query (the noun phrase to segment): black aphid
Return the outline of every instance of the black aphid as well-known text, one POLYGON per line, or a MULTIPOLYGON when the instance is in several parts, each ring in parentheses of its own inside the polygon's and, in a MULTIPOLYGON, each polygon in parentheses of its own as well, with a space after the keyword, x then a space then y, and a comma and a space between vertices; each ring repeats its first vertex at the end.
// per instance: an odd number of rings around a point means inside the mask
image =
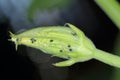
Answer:
POLYGON ((72 51, 72 49, 69 49, 69 51, 72 51))
POLYGON ((68 45, 68 47, 71 47, 71 45, 68 45))
POLYGON ((31 40, 31 44, 32 43, 36 42, 36 39, 32 38, 29 40, 31 40))
POLYGON ((60 50, 60 52, 63 52, 63 50, 60 50))
POLYGON ((51 42, 53 42, 52 38, 50 41, 51 42))
POLYGON ((74 36, 78 35, 76 33, 72 33, 73 37, 74 36))

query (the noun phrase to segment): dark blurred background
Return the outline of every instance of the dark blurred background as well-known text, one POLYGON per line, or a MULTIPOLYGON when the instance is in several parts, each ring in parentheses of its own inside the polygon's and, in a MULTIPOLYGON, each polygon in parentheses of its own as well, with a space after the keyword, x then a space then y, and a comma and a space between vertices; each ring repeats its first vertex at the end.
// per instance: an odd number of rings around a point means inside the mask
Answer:
MULTIPOLYGON (((22 2, 24 0, 19 1, 19 2, 12 0, 7 2, 7 0, 0 0, 0 51, 1 57, 0 55, 1 62, 0 62, 2 67, 0 71, 2 75, 1 79, 0 80, 5 80, 9 79, 14 80, 47 80, 43 78, 40 77, 42 77, 37 70, 36 66, 32 60, 28 56, 24 56, 18 53, 23 49, 18 49, 18 51, 15 50, 15 48, 14 43, 13 43, 7 40, 10 38, 9 33, 9 31, 13 31, 14 33, 18 33, 25 30, 33 28, 34 26, 53 25, 63 25, 67 22, 74 24, 76 26, 84 31, 86 35, 87 36, 94 42, 97 48, 110 52, 114 51, 113 50, 114 45, 118 30, 111 20, 107 17, 107 16, 98 6, 94 1, 95 0, 76 0, 72 2, 70 6, 63 8, 65 9, 60 9, 58 8, 54 13, 54 9, 51 11, 47 10, 42 12, 43 11, 37 12, 43 17, 39 16, 38 19, 34 19, 34 22, 31 22, 25 18, 25 20, 24 21, 24 16, 21 15, 26 14, 25 10, 20 9, 20 7, 24 8, 26 6, 18 6, 23 3, 25 4, 23 5, 28 5, 29 0, 26 0, 26 3, 22 2), (21 16, 23 17, 22 19, 21 16)), ((91 60, 83 63, 77 63, 69 67, 65 68, 59 68, 62 69, 67 69, 66 75, 67 76, 61 80, 111 80, 111 77, 113 73, 113 67, 110 66, 100 62, 96 60, 91 60)), ((57 69, 53 69, 54 72, 57 69)), ((49 69, 47 71, 49 74, 49 69)), ((28 51, 26 50, 26 52, 30 52, 28 51)), ((48 78, 48 80, 52 80, 50 79, 48 78)), ((43 74, 44 76, 44 73, 40 73, 43 74)), ((55 78, 55 79, 60 80, 56 78, 55 78)), ((22 47, 25 48, 25 46, 22 47)))

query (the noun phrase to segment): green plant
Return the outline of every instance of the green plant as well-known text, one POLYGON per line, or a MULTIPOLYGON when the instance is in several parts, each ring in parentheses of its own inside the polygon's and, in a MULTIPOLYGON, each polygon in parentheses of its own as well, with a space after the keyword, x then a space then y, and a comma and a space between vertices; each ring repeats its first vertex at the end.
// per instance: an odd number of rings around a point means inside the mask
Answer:
POLYGON ((120 5, 117 0, 95 0, 95 1, 102 9, 109 17, 120 30, 120 5))
MULTIPOLYGON (((120 6, 117 0, 95 0, 96 3, 101 7, 103 11, 105 11, 106 14, 110 17, 113 22, 118 28, 119 30, 120 28, 120 14, 119 16, 120 12, 120 6)), ((120 39, 120 32, 118 33, 119 35, 117 36, 116 45, 115 43, 114 53, 117 53, 115 54, 120 55, 120 40, 119 42, 120 39)), ((120 80, 120 75, 119 77, 120 71, 120 69, 116 69, 115 67, 114 72, 114 74, 112 78, 114 80, 120 80)), ((120 61, 116 61, 119 62, 120 62, 120 61)))
POLYGON ((67 59, 69 60, 53 64, 56 66, 70 66, 75 63, 79 62, 83 62, 92 59, 96 59, 112 66, 114 66, 120 68, 120 57, 116 56, 104 51, 97 49, 94 45, 91 40, 87 38, 83 32, 73 25, 68 23, 65 25, 67 25, 71 28, 69 28, 65 26, 59 26, 43 27, 32 29, 24 32, 17 35, 15 35, 11 33, 11 41, 15 42, 17 48, 18 45, 25 45, 34 48, 38 49, 44 52, 53 55, 51 56, 55 56, 67 59))

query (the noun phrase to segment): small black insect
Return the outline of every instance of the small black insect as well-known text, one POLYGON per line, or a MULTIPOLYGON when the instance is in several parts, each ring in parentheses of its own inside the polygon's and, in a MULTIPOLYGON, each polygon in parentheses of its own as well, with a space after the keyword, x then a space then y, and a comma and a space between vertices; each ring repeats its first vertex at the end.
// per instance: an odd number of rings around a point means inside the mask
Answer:
POLYGON ((68 47, 71 47, 71 45, 68 45, 68 47))
POLYGON ((69 49, 69 51, 72 51, 72 49, 69 49))
POLYGON ((53 42, 52 38, 50 41, 51 42, 53 42))
POLYGON ((32 38, 30 39, 32 43, 36 42, 36 39, 32 38))
POLYGON ((63 50, 60 50, 60 52, 63 52, 63 50))
POLYGON ((72 33, 73 36, 77 36, 77 34, 76 33, 72 33))

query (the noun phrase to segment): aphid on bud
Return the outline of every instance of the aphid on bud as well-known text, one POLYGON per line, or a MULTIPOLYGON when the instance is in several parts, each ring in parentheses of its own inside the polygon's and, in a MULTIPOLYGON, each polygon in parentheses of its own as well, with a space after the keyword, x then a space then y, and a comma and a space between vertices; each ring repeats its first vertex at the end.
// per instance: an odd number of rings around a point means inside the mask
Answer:
MULTIPOLYGON (((83 37, 84 35, 82 31, 80 32, 76 31, 77 28, 74 26, 70 24, 66 24, 70 27, 62 26, 55 26, 41 27, 32 29, 19 34, 14 34, 10 33, 11 35, 11 41, 15 42, 16 46, 16 50, 19 44, 20 45, 24 45, 34 48, 38 49, 46 53, 50 54, 54 56, 57 56, 62 58, 69 59, 69 60, 62 62, 54 64, 57 66, 69 66, 77 62, 84 61, 91 59, 91 52, 88 50, 85 51, 85 47, 84 49, 83 42, 84 44, 83 40, 84 41, 83 37), (85 52, 88 53, 84 55, 85 52)), ((87 42, 86 44, 88 44, 87 42)))
MULTIPOLYGON (((75 63, 79 62, 83 62, 91 59, 94 58, 111 65, 117 65, 116 62, 112 64, 111 63, 110 59, 116 57, 116 56, 111 55, 104 52, 95 48, 95 47, 91 40, 88 39, 81 30, 75 27, 74 25, 67 23, 66 26, 50 26, 35 28, 16 35, 10 32, 11 36, 11 41, 15 42, 16 46, 16 50, 19 44, 20 45, 26 45, 26 46, 38 49, 44 52, 45 53, 53 55, 51 56, 56 56, 62 58, 69 59, 67 60, 62 62, 56 63, 53 65, 58 66, 69 66, 75 63), (107 57, 109 56, 110 58, 107 57), (68 26, 70 27, 67 27, 68 26)), ((120 64, 119 65, 120 67, 120 64)))

